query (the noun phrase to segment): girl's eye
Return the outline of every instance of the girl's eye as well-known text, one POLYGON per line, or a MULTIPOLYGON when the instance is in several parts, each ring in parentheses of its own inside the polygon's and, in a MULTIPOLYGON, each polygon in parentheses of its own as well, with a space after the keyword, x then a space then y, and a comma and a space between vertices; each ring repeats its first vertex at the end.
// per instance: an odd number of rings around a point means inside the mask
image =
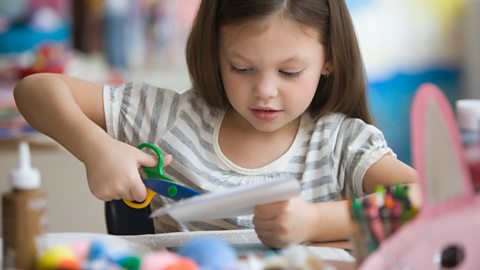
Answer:
POLYGON ((251 68, 238 68, 234 66, 230 66, 230 70, 233 72, 241 74, 245 74, 253 71, 253 69, 251 68))
POLYGON ((279 74, 280 73, 286 77, 291 78, 299 77, 303 71, 302 69, 302 71, 294 72, 289 72, 281 70, 279 70, 279 74))

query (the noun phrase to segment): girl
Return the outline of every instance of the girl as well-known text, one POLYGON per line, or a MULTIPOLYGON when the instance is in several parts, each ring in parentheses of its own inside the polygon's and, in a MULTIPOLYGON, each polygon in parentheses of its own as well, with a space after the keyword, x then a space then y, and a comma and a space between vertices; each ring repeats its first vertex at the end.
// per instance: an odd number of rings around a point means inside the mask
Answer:
MULTIPOLYGON (((254 217, 244 216, 230 219, 181 224, 167 217, 154 219, 156 232, 190 230, 229 229, 254 227, 260 239, 271 247, 281 247, 293 243, 326 241, 345 239, 349 232, 348 214, 345 197, 348 191, 357 196, 372 192, 376 185, 414 182, 416 176, 413 169, 396 159, 380 131, 372 125, 366 102, 364 69, 349 13, 343 0, 206 0, 201 3, 187 43, 186 56, 193 89, 181 94, 142 83, 130 83, 120 86, 101 86, 62 75, 40 74, 27 77, 16 86, 15 97, 20 111, 33 126, 59 142, 85 164, 90 191, 101 200, 123 199, 143 201, 146 191, 138 172, 139 166, 154 166, 157 160, 134 147, 141 142, 155 143, 165 152, 173 155, 174 159, 166 169, 167 175, 202 192, 216 192, 241 185, 271 181, 285 175, 298 180, 302 187, 301 196, 290 200, 256 207, 254 217)), ((170 202, 158 197, 152 204, 153 209, 170 202)))

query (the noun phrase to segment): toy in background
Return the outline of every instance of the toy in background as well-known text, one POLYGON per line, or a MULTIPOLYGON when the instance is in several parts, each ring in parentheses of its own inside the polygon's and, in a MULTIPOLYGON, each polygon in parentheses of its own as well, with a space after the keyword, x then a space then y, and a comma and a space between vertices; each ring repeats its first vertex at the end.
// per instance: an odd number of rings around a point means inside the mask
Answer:
POLYGON ((41 270, 64 269, 76 270, 85 269, 94 270, 99 269, 150 270, 267 270, 335 270, 333 266, 318 259, 306 246, 294 245, 281 250, 269 252, 268 254, 249 253, 245 255, 239 256, 233 246, 218 238, 208 237, 193 237, 175 252, 168 250, 156 250, 140 253, 123 248, 109 246, 107 242, 93 239, 89 241, 72 242, 68 244, 52 243, 40 252, 40 256, 37 262, 37 269, 41 270))
POLYGON ((464 155, 456 122, 447 100, 438 88, 430 83, 421 87, 415 96, 411 113, 412 131, 412 148, 414 164, 419 176, 419 184, 422 196, 422 208, 417 217, 389 238, 384 241, 377 251, 366 258, 359 269, 480 269, 480 258, 477 254, 480 249, 480 195, 475 193, 464 155))
POLYGON ((465 152, 466 161, 467 161, 473 181, 475 189, 478 193, 480 190, 480 99, 466 99, 456 101, 456 108, 458 124, 460 131, 461 139, 465 152))
POLYGON ((65 45, 69 42, 70 30, 68 20, 69 16, 70 6, 69 1, 57 0, 21 0, 19 1, 1 1, 0 6, 0 21, 3 21, 3 26, 0 30, 0 55, 4 55, 21 53, 32 49, 40 45, 45 42, 52 43, 60 43, 65 45))
POLYGON ((114 269, 125 270, 156 270, 160 269, 167 270, 198 270, 200 269, 195 261, 188 257, 179 255, 175 253, 167 251, 158 251, 150 252, 142 256, 128 250, 123 250, 117 249, 112 251, 106 243, 94 239, 91 243, 83 242, 72 243, 68 245, 64 244, 57 244, 49 247, 42 251, 37 263, 37 269, 42 270, 62 269, 77 270, 85 269, 94 270, 114 269))
POLYGON ((374 252, 384 241, 396 232, 399 228, 407 223, 415 217, 418 211, 418 206, 412 204, 409 197, 409 186, 403 185, 395 185, 397 186, 384 188, 383 186, 376 187, 375 194, 361 198, 350 198, 350 215, 352 219, 353 231, 351 242, 354 244, 353 252, 357 262, 359 264, 370 254, 374 252))

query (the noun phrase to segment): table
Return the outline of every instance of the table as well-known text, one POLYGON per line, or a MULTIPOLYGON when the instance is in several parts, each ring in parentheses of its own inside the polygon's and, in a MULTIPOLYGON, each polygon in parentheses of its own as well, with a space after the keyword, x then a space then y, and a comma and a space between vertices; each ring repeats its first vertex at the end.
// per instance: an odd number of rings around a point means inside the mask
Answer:
MULTIPOLYGON (((48 233, 44 236, 42 244, 46 247, 51 247, 60 244, 69 246, 67 245, 75 244, 81 242, 101 241, 107 244, 107 245, 111 251, 121 251, 127 249, 137 254, 145 254, 152 250, 147 246, 141 245, 137 242, 131 240, 137 237, 144 237, 162 239, 156 235, 128 236, 127 237, 104 234, 92 233, 70 232, 72 233, 48 233)), ((335 267, 339 270, 351 270, 356 269, 355 263, 342 261, 329 260, 325 260, 325 262, 335 267)), ((345 240, 341 242, 333 242, 313 244, 312 246, 322 247, 345 248, 349 250, 351 249, 351 244, 345 240)), ((1 262, 1 256, 0 258, 0 264, 1 262)))

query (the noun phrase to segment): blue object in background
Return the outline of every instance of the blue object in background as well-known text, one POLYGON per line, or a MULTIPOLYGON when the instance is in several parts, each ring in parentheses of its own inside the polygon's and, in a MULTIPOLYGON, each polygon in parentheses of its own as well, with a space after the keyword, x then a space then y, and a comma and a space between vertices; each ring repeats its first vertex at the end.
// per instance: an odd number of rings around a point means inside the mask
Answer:
POLYGON ((221 239, 208 237, 199 237, 187 242, 184 246, 179 249, 178 254, 190 258, 198 264, 202 270, 215 270, 234 269, 237 264, 237 256, 235 250, 227 243, 221 239))
POLYGON ((16 25, 18 26, 13 26, 5 32, 0 33, 0 54, 18 53, 26 51, 33 49, 42 43, 49 42, 59 43, 63 43, 68 44, 71 34, 69 25, 64 25, 53 31, 49 32, 44 32, 36 31, 27 25, 16 25))
POLYGON ((432 69, 413 74, 400 73, 385 81, 369 83, 369 105, 374 118, 375 124, 384 134, 389 145, 397 155, 398 159, 406 163, 411 165, 410 119, 410 109, 412 100, 418 87, 422 84, 428 82, 434 83, 441 89, 448 99, 453 109, 454 100, 458 99, 458 91, 460 88, 460 70, 456 68, 450 69, 432 69))
POLYGON ((372 0, 347 0, 345 1, 348 7, 351 12, 353 11, 357 11, 357 10, 362 8, 367 7, 372 3, 372 0))

